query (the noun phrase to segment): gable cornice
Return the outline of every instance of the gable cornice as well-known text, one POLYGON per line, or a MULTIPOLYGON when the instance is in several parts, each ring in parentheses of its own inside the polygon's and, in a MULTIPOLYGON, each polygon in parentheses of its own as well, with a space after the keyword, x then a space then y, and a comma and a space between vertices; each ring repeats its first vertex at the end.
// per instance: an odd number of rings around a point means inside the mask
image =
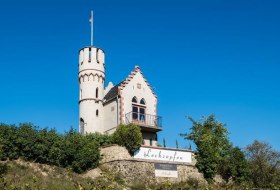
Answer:
POLYGON ((119 91, 124 89, 128 83, 132 80, 137 73, 140 73, 142 76, 146 84, 150 89, 156 99, 157 99, 157 97, 154 91, 151 87, 149 83, 148 83, 146 78, 144 76, 139 66, 135 66, 135 68, 125 80, 120 84, 118 89, 119 91))

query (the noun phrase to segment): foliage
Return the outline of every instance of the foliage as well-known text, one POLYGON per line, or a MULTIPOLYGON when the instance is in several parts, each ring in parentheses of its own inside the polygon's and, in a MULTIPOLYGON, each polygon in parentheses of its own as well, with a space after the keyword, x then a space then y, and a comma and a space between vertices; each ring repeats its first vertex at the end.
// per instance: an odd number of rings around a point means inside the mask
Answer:
POLYGON ((250 176, 252 180, 255 187, 261 188, 280 189, 280 153, 272 149, 271 145, 265 142, 262 142, 255 140, 252 144, 247 146, 246 149, 246 155, 249 163, 250 169, 250 176))
POLYGON ((6 163, 0 163, 0 176, 1 178, 7 173, 8 169, 8 167, 6 163))
POLYGON ((243 152, 242 152, 240 148, 230 146, 228 152, 228 154, 223 157, 218 166, 218 174, 220 174, 223 179, 228 183, 230 179, 238 183, 249 181, 249 170, 248 163, 243 152))
POLYGON ((112 143, 112 136, 104 134, 96 133, 89 133, 91 134, 87 134, 85 137, 90 141, 93 141, 94 142, 100 147, 107 145, 113 144, 112 143))
POLYGON ((64 134, 58 134, 54 129, 41 129, 29 123, 25 123, 18 125, 20 126, 0 124, 0 159, 5 160, 9 159, 12 160, 20 158, 25 160, 56 165, 68 168, 76 172, 80 173, 92 168, 94 168, 98 165, 100 158, 99 147, 111 143, 111 137, 97 133, 84 136, 72 129, 68 132, 64 134))
POLYGON ((102 171, 102 176, 98 177, 93 183, 94 187, 97 189, 95 190, 120 190, 124 188, 120 187, 125 185, 124 177, 119 173, 110 171, 106 168, 105 167, 101 167, 102 171))
POLYGON ((230 144, 228 140, 228 133, 225 125, 221 123, 216 120, 214 115, 212 115, 207 118, 203 118, 198 121, 196 121, 190 117, 189 118, 192 123, 191 133, 181 134, 185 139, 194 141, 197 147, 197 153, 196 157, 197 161, 196 166, 200 172, 202 172, 206 180, 211 181, 217 173, 219 164, 228 153, 228 151, 230 144))
POLYGON ((202 182, 195 178, 188 178, 187 180, 178 182, 172 182, 168 180, 165 180, 161 182, 147 182, 147 181, 143 179, 139 179, 136 181, 132 183, 134 184, 130 186, 131 189, 136 190, 142 190, 146 189, 155 190, 182 190, 184 189, 189 190, 206 189, 206 184, 202 182))
POLYGON ((76 172, 81 173, 86 170, 89 169, 97 167, 98 163, 100 159, 99 148, 98 144, 94 141, 92 141, 88 138, 78 133, 72 129, 69 132, 64 135, 61 142, 60 143, 55 145, 55 149, 52 150, 51 154, 51 158, 54 159, 55 155, 58 159, 58 162, 60 166, 69 168, 76 172))
POLYGON ((133 124, 129 124, 131 125, 119 125, 112 137, 112 142, 118 144, 118 145, 126 147, 130 154, 133 154, 135 151, 139 149, 142 143, 142 135, 140 127, 133 124))

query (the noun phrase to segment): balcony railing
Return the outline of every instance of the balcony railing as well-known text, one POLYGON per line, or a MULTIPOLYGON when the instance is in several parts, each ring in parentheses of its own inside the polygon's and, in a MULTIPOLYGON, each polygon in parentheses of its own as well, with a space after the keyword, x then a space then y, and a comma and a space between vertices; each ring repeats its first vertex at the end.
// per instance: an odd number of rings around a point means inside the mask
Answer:
POLYGON ((153 115, 146 114, 142 114, 138 112, 131 112, 126 114, 126 122, 127 124, 131 124, 132 123, 140 126, 141 127, 155 128, 156 129, 161 130, 162 126, 162 117, 153 115))

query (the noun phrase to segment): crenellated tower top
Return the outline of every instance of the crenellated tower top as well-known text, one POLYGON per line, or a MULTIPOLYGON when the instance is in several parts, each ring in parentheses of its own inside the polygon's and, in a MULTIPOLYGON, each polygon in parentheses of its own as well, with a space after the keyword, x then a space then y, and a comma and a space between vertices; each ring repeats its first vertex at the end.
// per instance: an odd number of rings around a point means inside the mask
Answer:
POLYGON ((89 133, 98 132, 103 133, 103 121, 104 117, 103 110, 104 86, 105 78, 105 54, 103 50, 99 48, 93 47, 93 13, 91 10, 90 24, 91 22, 91 46, 87 46, 79 50, 79 73, 78 73, 80 92, 79 104, 80 120, 79 130, 82 134, 89 133))

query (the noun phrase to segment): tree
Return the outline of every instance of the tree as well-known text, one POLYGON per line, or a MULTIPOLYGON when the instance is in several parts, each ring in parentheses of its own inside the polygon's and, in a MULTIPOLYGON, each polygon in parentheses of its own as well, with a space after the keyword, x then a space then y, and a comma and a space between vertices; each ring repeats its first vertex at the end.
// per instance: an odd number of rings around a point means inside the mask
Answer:
POLYGON ((112 142, 118 144, 118 145, 126 147, 126 148, 131 155, 133 155, 135 151, 139 149, 142 143, 142 135, 140 127, 134 124, 126 125, 120 124, 117 129, 114 133, 112 137, 112 142))
POLYGON ((250 175, 252 180, 255 187, 264 188, 272 188, 276 186, 280 189, 280 153, 274 150, 273 149, 271 145, 265 142, 262 142, 255 140, 252 144, 247 146, 246 149, 246 155, 249 163, 250 171, 250 175))
POLYGON ((248 163, 243 152, 242 152, 240 148, 236 147, 230 146, 228 152, 228 154, 223 157, 218 166, 218 174, 220 174, 223 179, 228 182, 231 179, 236 182, 239 183, 246 182, 244 181, 249 181, 249 170, 248 163))
POLYGON ((196 160, 197 160, 196 166, 200 172, 202 172, 206 180, 210 182, 214 177, 217 173, 219 164, 223 158, 228 152, 230 145, 228 138, 228 132, 224 124, 216 120, 214 115, 211 115, 207 118, 202 118, 198 121, 196 121, 190 117, 189 118, 192 123, 191 133, 181 134, 185 139, 192 140, 196 144, 197 150, 196 160))
POLYGON ((164 137, 163 140, 163 147, 166 147, 166 141, 164 137))

